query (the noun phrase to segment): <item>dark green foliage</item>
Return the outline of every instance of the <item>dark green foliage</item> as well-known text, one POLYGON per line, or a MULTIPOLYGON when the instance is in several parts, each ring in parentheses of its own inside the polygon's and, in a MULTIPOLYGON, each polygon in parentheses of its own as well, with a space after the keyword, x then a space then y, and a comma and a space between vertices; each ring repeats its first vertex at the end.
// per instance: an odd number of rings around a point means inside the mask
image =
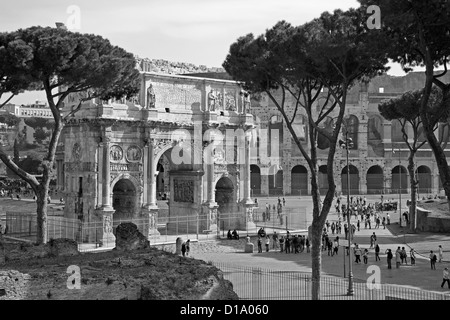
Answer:
POLYGON ((41 118, 37 117, 34 117, 30 118, 25 118, 24 120, 25 124, 36 130, 38 128, 47 128, 45 129, 50 130, 54 129, 55 122, 54 119, 41 118))
POLYGON ((6 39, 5 50, 14 51, 13 45, 19 42, 22 50, 29 60, 25 63, 17 64, 13 71, 28 82, 41 83, 41 89, 44 89, 43 81, 50 81, 52 86, 64 86, 69 91, 81 91, 92 90, 95 94, 103 99, 129 97, 137 93, 139 81, 138 72, 135 68, 135 60, 132 54, 116 46, 111 45, 109 41, 99 36, 88 34, 82 34, 56 28, 32 27, 3 35, 6 39))
POLYGON ((36 141, 38 144, 42 144, 44 140, 51 136, 51 132, 49 131, 47 131, 41 128, 36 128, 34 133, 33 136, 36 141))
POLYGON ((0 123, 4 123, 8 125, 9 127, 13 127, 17 126, 20 122, 20 118, 16 117, 14 114, 6 113, 1 115, 0 116, 0 123))
POLYGON ((243 87, 253 94, 266 93, 281 115, 284 122, 310 168, 313 204, 313 232, 312 265, 314 284, 312 288, 313 299, 319 299, 320 268, 321 264, 319 247, 321 231, 332 204, 335 188, 333 169, 337 142, 345 112, 347 91, 357 80, 366 80, 386 70, 387 54, 383 48, 387 42, 380 32, 366 29, 367 14, 362 9, 353 9, 346 11, 337 10, 332 13, 325 12, 319 18, 295 28, 285 21, 278 22, 272 29, 267 30, 265 34, 255 38, 251 33, 241 37, 230 46, 230 50, 223 65, 225 69, 235 80, 243 82, 243 87), (329 148, 327 159, 327 178, 329 187, 325 198, 321 202, 318 184, 318 160, 317 156, 318 136, 322 144, 329 148), (309 142, 309 153, 302 145, 292 124, 302 107, 307 118, 309 142), (292 97, 295 105, 293 114, 287 107, 286 101, 292 97), (331 122, 327 117, 335 117, 331 122), (325 130, 325 124, 331 125, 325 130), (328 90, 321 94, 323 88, 328 90))
POLYGON ((43 171, 42 164, 42 160, 41 156, 37 153, 35 152, 30 152, 28 156, 26 158, 19 161, 18 166, 23 170, 31 174, 36 175, 42 174, 42 169, 43 171))
POLYGON ((412 67, 425 65, 426 54, 423 49, 421 42, 421 37, 428 47, 430 56, 435 65, 442 65, 450 53, 450 38, 448 34, 450 31, 450 2, 439 0, 417 0, 413 1, 403 0, 359 0, 363 8, 367 8, 370 5, 376 5, 380 7, 381 13, 382 32, 389 41, 392 41, 393 45, 389 47, 390 58, 397 62, 401 63, 406 71, 410 71, 412 67))
MULTIPOLYGON (((42 27, 32 27, 11 32, 0 33, 0 96, 5 93, 15 94, 24 90, 37 89, 45 91, 48 105, 53 115, 54 123, 51 129, 51 139, 45 156, 42 162, 42 177, 40 182, 28 172, 20 169, 2 149, 0 149, 0 159, 13 171, 30 185, 37 195, 37 217, 38 231, 37 236, 39 244, 47 242, 45 228, 46 222, 46 209, 38 204, 45 203, 54 166, 56 147, 67 117, 72 115, 83 107, 83 103, 94 98, 99 98, 105 100, 112 98, 120 99, 124 97, 131 98, 139 92, 140 86, 140 77, 133 54, 127 52, 122 48, 112 45, 108 40, 96 35, 78 33, 58 28, 42 27), (77 93, 83 97, 77 107, 69 114, 61 115, 65 99, 71 94, 77 93)), ((41 130, 37 130, 38 140, 43 140, 45 135, 41 130)), ((32 120, 42 129, 41 120, 32 120)))
MULTIPOLYGON (((424 90, 408 91, 398 98, 392 99, 382 103, 378 107, 380 114, 387 120, 396 120, 403 119, 409 121, 413 121, 420 117, 420 108, 424 90)), ((450 105, 442 105, 442 91, 434 86, 431 93, 428 103, 428 110, 437 117, 440 118, 440 122, 446 122, 450 109, 450 105)))

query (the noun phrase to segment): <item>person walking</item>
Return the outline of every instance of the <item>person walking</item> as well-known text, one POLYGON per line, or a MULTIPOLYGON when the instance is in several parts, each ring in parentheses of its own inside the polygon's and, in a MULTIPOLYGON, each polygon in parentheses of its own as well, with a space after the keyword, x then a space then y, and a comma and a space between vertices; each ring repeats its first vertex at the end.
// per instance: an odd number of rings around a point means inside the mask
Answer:
POLYGON ((272 236, 273 242, 273 248, 274 250, 277 249, 279 241, 278 240, 278 235, 275 230, 272 236))
POLYGON ((283 252, 284 250, 284 245, 285 241, 284 236, 281 236, 279 240, 280 248, 280 252, 283 252))
POLYGON ((299 239, 297 235, 294 235, 293 239, 292 237, 292 244, 293 250, 295 254, 299 253, 299 239))
POLYGON ((368 260, 368 256, 369 252, 367 248, 364 250, 363 257, 364 264, 367 264, 368 260))
POLYGON ((387 225, 390 225, 390 216, 388 212, 386 217, 387 225))
POLYGON ((401 263, 401 250, 399 246, 398 249, 397 249, 395 254, 396 258, 396 268, 399 268, 401 263))
POLYGON ((441 288, 443 288, 445 283, 447 282, 448 287, 450 290, 450 282, 448 269, 446 266, 443 271, 443 281, 441 285, 441 288))
POLYGON ((380 248, 378 244, 376 244, 375 249, 375 257, 376 261, 381 261, 380 256, 379 258, 380 248))
POLYGON ((189 238, 186 242, 186 246, 185 244, 186 250, 186 256, 188 256, 190 251, 190 240, 189 238))
POLYGON ((333 250, 334 253, 332 254, 338 255, 339 245, 339 237, 336 237, 334 241, 333 250))
POLYGON ((358 219, 357 222, 357 230, 359 233, 360 229, 360 219, 358 219))
POLYGON ((415 250, 412 248, 411 247, 410 253, 411 265, 415 265, 415 258, 416 260, 415 254, 415 250))
POLYGON ((283 200, 283 207, 285 207, 286 203, 286 201, 284 197, 283 198, 282 202, 283 200))
POLYGON ((270 242, 270 236, 268 235, 267 234, 265 242, 266 252, 269 252, 270 242))
POLYGON ((402 247, 401 254, 401 259, 402 265, 404 261, 407 266, 407 254, 405 248, 406 247, 402 247))
POLYGON ((262 241, 261 237, 258 237, 257 246, 258 244, 258 253, 262 253, 262 241))
POLYGON ((305 246, 305 236, 300 236, 300 252, 301 254, 304 250, 305 246))
POLYGON ((360 257, 361 255, 361 249, 360 249, 358 244, 355 244, 354 252, 355 258, 355 263, 360 263, 361 261, 360 257))
POLYGON ((393 255, 391 249, 387 249, 385 252, 386 256, 387 254, 387 259, 388 269, 392 269, 391 262, 393 258, 393 255))
POLYGON ((181 246, 181 248, 182 256, 185 257, 186 253, 186 244, 184 241, 181 246))
POLYGON ((290 253, 290 248, 291 240, 288 235, 287 237, 286 235, 285 242, 285 253, 290 253))
POLYGON ((375 228, 378 229, 380 228, 381 220, 380 222, 380 217, 376 217, 376 224, 375 228))
POLYGON ((328 256, 333 256, 333 242, 331 240, 327 239, 327 248, 328 256))
POLYGON ((435 264, 437 259, 436 253, 435 255, 431 249, 430 253, 430 257, 429 255, 431 267, 432 270, 436 270, 435 264))
POLYGON ((377 238, 375 233, 374 231, 370 238, 370 248, 373 248, 375 245, 377 238))
POLYGON ((443 249, 441 245, 439 245, 438 253, 439 257, 439 262, 442 262, 443 258, 443 249))
POLYGON ((383 217, 382 220, 383 229, 386 229, 386 217, 383 217))
POLYGON ((331 225, 331 230, 333 235, 334 235, 336 227, 335 224, 334 220, 331 225))

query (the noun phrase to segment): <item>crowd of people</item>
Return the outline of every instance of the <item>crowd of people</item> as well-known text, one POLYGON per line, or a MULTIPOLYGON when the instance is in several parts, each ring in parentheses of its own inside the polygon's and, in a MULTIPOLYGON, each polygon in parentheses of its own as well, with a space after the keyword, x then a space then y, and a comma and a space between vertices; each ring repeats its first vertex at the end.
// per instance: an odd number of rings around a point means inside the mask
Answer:
POLYGON ((303 235, 294 234, 292 235, 288 230, 286 235, 279 235, 275 230, 271 237, 264 229, 265 228, 260 228, 258 232, 258 238, 257 243, 258 249, 258 253, 263 253, 263 243, 265 246, 265 251, 269 252, 271 246, 273 250, 283 253, 301 253, 305 251, 305 249, 308 254, 310 251, 310 241, 308 237, 303 235))

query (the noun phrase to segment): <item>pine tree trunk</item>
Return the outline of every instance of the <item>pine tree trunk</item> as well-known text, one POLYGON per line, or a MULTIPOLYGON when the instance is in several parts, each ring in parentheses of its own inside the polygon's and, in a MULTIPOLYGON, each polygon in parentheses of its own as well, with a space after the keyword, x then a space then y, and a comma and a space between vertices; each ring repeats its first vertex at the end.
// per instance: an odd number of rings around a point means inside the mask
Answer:
POLYGON ((320 300, 320 288, 321 266, 321 244, 322 232, 323 224, 320 223, 320 196, 318 182, 317 180, 318 176, 317 171, 313 171, 311 178, 311 183, 312 191, 311 189, 313 204, 313 218, 311 230, 311 254, 312 278, 311 285, 312 283, 311 292, 312 300, 320 300))
POLYGON ((37 241, 35 241, 39 244, 44 244, 48 242, 47 235, 47 209, 48 205, 47 203, 48 187, 46 188, 41 185, 38 190, 36 194, 37 200, 37 241))
POLYGON ((321 239, 322 235, 320 223, 313 220, 312 228, 311 235, 312 233, 311 246, 312 273, 312 289, 311 287, 312 300, 320 300, 320 289, 321 267, 321 239))
MULTIPOLYGON (((433 151, 438 168, 439 172, 439 176, 442 182, 442 185, 444 189, 447 200, 450 200, 450 169, 444 152, 435 136, 433 131, 429 132, 425 128, 425 131, 429 145, 433 151)), ((450 212, 450 201, 448 201, 449 210, 450 212)))
POLYGON ((409 218, 410 216, 410 230, 411 232, 415 232, 417 227, 416 224, 417 201, 417 191, 418 185, 414 168, 414 158, 415 152, 411 151, 408 160, 408 170, 410 178, 411 196, 410 213, 409 218))

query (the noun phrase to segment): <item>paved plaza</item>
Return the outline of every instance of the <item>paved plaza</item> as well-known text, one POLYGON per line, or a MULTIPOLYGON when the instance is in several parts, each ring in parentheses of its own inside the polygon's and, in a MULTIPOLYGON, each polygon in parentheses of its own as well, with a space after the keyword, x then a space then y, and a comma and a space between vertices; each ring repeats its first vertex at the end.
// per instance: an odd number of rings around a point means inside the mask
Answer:
MULTIPOLYGON (((369 252, 368 264, 361 263, 357 264, 353 262, 353 274, 355 279, 366 280, 371 275, 366 272, 369 265, 378 265, 381 269, 381 283, 393 284, 440 292, 450 292, 448 288, 441 289, 440 285, 442 281, 442 271, 445 266, 450 267, 450 234, 435 234, 427 233, 411 234, 404 228, 400 227, 398 222, 399 218, 398 213, 390 212, 391 220, 391 225, 384 230, 382 226, 378 229, 364 229, 364 223, 356 233, 354 239, 363 249, 368 248, 369 252), (402 264, 399 269, 395 269, 395 256, 393 260, 393 269, 387 269, 387 262, 385 252, 389 247, 394 253, 398 246, 404 247, 408 253, 408 265, 402 264), (444 261, 436 264, 436 270, 431 270, 428 256, 431 249, 436 253, 440 244, 444 250, 444 261), (370 249, 370 236, 374 231, 377 236, 377 240, 380 247, 380 255, 381 261, 375 261, 374 249, 370 249), (417 252, 415 266, 410 266, 409 249, 414 248, 417 252)), ((305 252, 297 254, 280 253, 279 249, 274 251, 272 242, 268 253, 263 246, 263 253, 257 253, 256 236, 252 236, 252 241, 255 249, 253 254, 244 253, 245 238, 238 241, 225 239, 206 241, 200 241, 192 245, 192 258, 246 267, 255 267, 272 270, 288 271, 311 272, 311 256, 305 252)), ((348 274, 348 256, 343 256, 344 251, 341 247, 337 256, 328 256, 325 250, 322 254, 322 270, 324 274, 340 277, 344 277, 344 264, 348 274)), ((286 197, 286 207, 300 205, 309 207, 307 212, 311 212, 311 198, 304 196, 300 200, 293 197, 286 197)), ((330 222, 338 219, 333 209, 328 216, 330 222)), ((344 234, 340 234, 341 245, 347 245, 344 234)), ((371 202, 379 201, 378 197, 368 197, 366 201, 371 202)), ((268 203, 275 203, 277 198, 267 198, 268 203)), ((302 231, 298 230, 297 234, 307 234, 306 230, 302 231)), ((258 201, 265 204, 266 199, 262 198, 258 201)), ((266 229, 270 235, 273 230, 266 229)), ((352 216, 352 222, 357 220, 352 216)), ((286 234, 282 230, 280 234, 286 234)))
MULTIPOLYGON (((369 254, 368 265, 352 263, 354 278, 365 281, 370 275, 366 272, 369 265, 378 265, 381 269, 381 279, 382 283, 399 285, 439 292, 450 292, 448 288, 441 289, 442 271, 445 266, 450 267, 450 235, 446 234, 421 233, 412 234, 405 228, 399 226, 399 214, 393 211, 389 213, 391 217, 391 225, 383 229, 382 225, 379 229, 365 229, 363 222, 354 237, 354 242, 358 243, 363 249, 368 248, 369 254), (386 255, 384 253, 389 247, 394 253, 398 246, 404 247, 408 253, 408 265, 402 264, 399 269, 395 269, 395 256, 393 260, 393 269, 387 269, 386 255), (430 250, 437 252, 439 244, 444 248, 444 261, 436 264, 436 270, 431 270, 428 257, 430 250), (370 235, 375 231, 381 254, 381 261, 375 261, 374 249, 370 249, 370 235), (409 252, 411 247, 417 251, 415 267, 410 265, 409 252)), ((270 251, 266 252, 263 244, 263 253, 257 253, 256 232, 250 232, 251 238, 254 245, 254 254, 244 254, 245 231, 240 230, 241 240, 226 240, 226 230, 220 232, 221 239, 217 240, 215 235, 195 235, 180 235, 183 239, 190 237, 192 241, 190 256, 193 258, 236 266, 260 268, 270 270, 306 272, 311 272, 311 257, 306 252, 295 254, 280 253, 278 248, 274 249, 271 241, 270 251)), ((332 257, 327 255, 327 251, 322 252, 322 268, 323 274, 344 278, 344 263, 346 268, 345 276, 348 272, 348 256, 343 257, 344 249, 340 247, 338 255, 332 257)), ((310 196, 300 197, 286 197, 286 208, 305 208, 307 225, 311 223, 312 202, 310 196)), ((263 197, 257 199, 262 208, 266 202, 272 205, 277 202, 277 197, 263 197)), ((270 235, 275 231, 280 234, 286 234, 285 229, 278 227, 272 229, 270 223, 265 229, 270 235)), ((167 239, 162 235, 160 241, 152 242, 152 246, 165 242, 174 243, 177 236, 167 239)), ((348 245, 344 234, 337 234, 333 236, 330 231, 331 237, 339 236, 341 246, 348 245)), ((339 219, 333 208, 328 217, 330 223, 339 219)), ((378 196, 366 196, 368 202, 373 203, 380 200, 378 196)), ((307 235, 306 228, 292 231, 291 234, 298 234, 307 235)), ((3 199, 10 204, 33 200, 25 199, 20 201, 3 199)), ((51 205, 56 211, 60 204, 55 199, 51 205)), ((265 224, 259 221, 257 228, 265 224)), ((402 195, 404 203, 407 195, 402 195)), ((394 200, 398 201, 397 196, 393 195, 394 200)), ((353 215, 352 223, 356 221, 353 215)))

